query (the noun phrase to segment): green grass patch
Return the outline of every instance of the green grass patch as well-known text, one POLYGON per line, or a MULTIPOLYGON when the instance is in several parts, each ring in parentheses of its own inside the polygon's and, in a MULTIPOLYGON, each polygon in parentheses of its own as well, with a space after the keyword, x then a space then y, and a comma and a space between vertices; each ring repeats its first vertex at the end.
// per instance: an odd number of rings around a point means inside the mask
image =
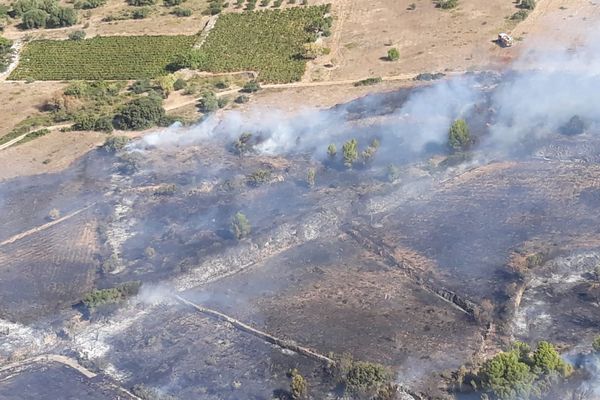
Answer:
POLYGON ((313 6, 309 7, 298 7, 281 10, 274 9, 254 12, 232 13, 222 14, 201 48, 204 58, 200 69, 212 72, 231 72, 247 70, 258 71, 261 82, 284 83, 300 80, 304 72, 306 61, 297 56, 302 53, 304 44, 316 40, 316 35, 310 26, 319 27, 328 11, 328 6, 313 6))
POLYGON ((166 65, 172 60, 175 55, 190 50, 197 36, 127 36, 97 37, 89 39, 76 41, 70 40, 59 41, 53 40, 38 40, 27 43, 18 66, 8 78, 12 80, 23 80, 27 79, 42 80, 125 80, 132 79, 153 78, 164 73, 166 65))

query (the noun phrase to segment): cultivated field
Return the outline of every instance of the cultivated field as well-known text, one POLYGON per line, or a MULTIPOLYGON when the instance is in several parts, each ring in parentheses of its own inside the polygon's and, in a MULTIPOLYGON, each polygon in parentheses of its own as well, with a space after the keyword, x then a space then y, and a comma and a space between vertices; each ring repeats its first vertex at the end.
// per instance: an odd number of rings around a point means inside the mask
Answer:
POLYGON ((98 80, 102 79, 117 80, 148 78, 153 78, 164 73, 165 68, 175 55, 188 51, 196 40, 195 36, 134 36, 100 37, 79 41, 53 41, 47 40, 33 41, 25 47, 19 65, 9 78, 15 80, 22 80, 30 78, 37 80, 98 80))
POLYGON ((201 65, 202 69, 213 72, 232 72, 248 70, 257 71, 261 80, 266 82, 279 83, 298 81, 303 77, 306 61, 299 57, 303 44, 313 41, 311 33, 307 31, 307 26, 311 23, 323 18, 326 12, 326 6, 292 8, 281 11, 262 11, 249 13, 231 14, 225 14, 220 17, 200 50, 206 55, 206 62, 201 65))

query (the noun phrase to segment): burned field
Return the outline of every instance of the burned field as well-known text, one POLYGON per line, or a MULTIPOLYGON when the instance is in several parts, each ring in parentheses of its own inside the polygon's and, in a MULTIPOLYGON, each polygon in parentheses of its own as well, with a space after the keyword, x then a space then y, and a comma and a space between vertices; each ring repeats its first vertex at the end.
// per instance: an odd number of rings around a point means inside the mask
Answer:
MULTIPOLYGON (((296 132, 294 123, 275 133, 264 130, 242 140, 238 132, 202 137, 202 127, 163 132, 112 154, 101 149, 87 155, 63 173, 1 183, 1 202, 8 210, 0 238, 0 318, 13 328, 3 332, 0 357, 14 361, 41 353, 70 355, 128 389, 142 386, 160 397, 170 395, 180 399, 258 399, 289 396, 289 371, 296 367, 309 383, 313 398, 340 395, 340 383, 328 362, 343 355, 388 366, 406 398, 439 398, 452 392, 451 372, 489 357, 515 337, 527 342, 548 339, 571 351, 598 332, 597 236, 600 168, 595 159, 600 143, 593 128, 572 138, 557 132, 521 144, 517 151, 501 152, 485 142, 496 114, 491 104, 497 78, 487 76, 469 81, 481 96, 455 91, 456 110, 471 102, 465 115, 478 145, 459 158, 433 137, 411 139, 422 114, 412 92, 407 90, 359 100, 316 115, 310 129, 337 133, 296 132), (338 155, 324 154, 329 142, 342 144, 355 135, 365 163, 346 168, 338 155), (107 301, 93 290, 115 288, 135 281, 140 293, 110 292, 119 301, 107 301), (249 226, 232 229, 232 218, 241 212, 249 226), (52 339, 28 346, 38 331, 52 339), (291 142, 278 143, 287 131, 298 134, 291 142), (399 148, 420 148, 407 153, 399 148), (252 149, 242 150, 253 139, 252 149)), ((0 393, 28 385, 26 372, 17 379, 0 382, 0 393)), ((445 94, 440 88, 427 95, 426 87, 415 90, 428 102, 445 94)), ((52 381, 55 367, 31 370, 52 381)), ((431 118, 427 127, 433 131, 448 120, 431 118)))

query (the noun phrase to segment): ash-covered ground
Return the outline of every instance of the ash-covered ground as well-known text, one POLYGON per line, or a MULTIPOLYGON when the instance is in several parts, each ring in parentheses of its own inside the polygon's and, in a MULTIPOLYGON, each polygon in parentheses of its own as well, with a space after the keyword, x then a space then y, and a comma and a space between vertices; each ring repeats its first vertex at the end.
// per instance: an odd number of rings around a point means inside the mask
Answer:
POLYGON ((350 353, 355 359, 382 363, 393 370, 406 398, 441 398, 449 396, 449 372, 489 357, 514 338, 530 342, 547 338, 574 355, 600 330, 600 294, 598 287, 600 204, 600 135, 597 112, 588 106, 600 93, 596 74, 524 71, 499 74, 472 74, 396 92, 374 95, 327 110, 301 112, 299 117, 285 118, 273 113, 238 114, 234 112, 209 118, 193 127, 175 127, 146 137, 113 154, 101 149, 90 153, 64 172, 2 182, 0 200, 4 211, 0 234, 0 359, 7 365, 0 370, 0 399, 34 398, 57 382, 69 387, 68 398, 118 398, 109 391, 143 386, 178 399, 267 399, 285 396, 289 386, 288 371, 296 367, 308 381, 313 399, 336 398, 340 388, 323 361, 269 342, 261 336, 181 303, 174 295, 223 314, 288 343, 297 344, 326 356, 350 353), (80 303, 87 292, 133 281, 142 282, 139 294, 117 304, 86 310, 80 303), (455 118, 465 118, 475 139, 467 152, 451 152, 446 145, 448 127, 455 118), (353 137, 362 151, 376 139, 380 144, 373 156, 348 168, 341 162, 342 144, 353 137), (251 224, 251 233, 238 240, 231 232, 231 220, 240 211, 251 224), (582 97, 557 111, 546 97, 561 101, 574 86, 582 97), (243 155, 232 146, 244 131, 253 134, 243 155), (575 133, 566 128, 576 115, 583 125, 575 133), (62 364, 36 357, 45 354, 65 357, 62 364), (329 143, 338 145, 335 158, 325 154, 329 143), (551 91, 541 92, 549 81, 556 83, 551 91), (306 175, 315 170, 314 186, 306 175))

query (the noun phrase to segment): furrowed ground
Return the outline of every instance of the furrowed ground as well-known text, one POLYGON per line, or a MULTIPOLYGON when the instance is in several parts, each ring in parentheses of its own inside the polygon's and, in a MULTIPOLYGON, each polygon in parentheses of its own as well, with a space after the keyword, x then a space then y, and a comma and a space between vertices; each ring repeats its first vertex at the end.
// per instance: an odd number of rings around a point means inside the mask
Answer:
POLYGON ((211 72, 231 72, 247 70, 257 71, 261 81, 276 83, 299 81, 304 73, 306 61, 300 57, 304 44, 314 41, 314 34, 310 32, 307 26, 323 18, 328 11, 328 6, 313 6, 292 8, 281 10, 267 10, 263 11, 225 14, 221 15, 216 25, 201 48, 206 58, 201 68, 211 72))
POLYGON ((9 77, 13 80, 23 80, 27 79, 44 80, 118 80, 148 78, 156 77, 164 72, 166 66, 176 54, 188 51, 196 40, 196 36, 130 36, 98 37, 86 40, 76 41, 69 40, 63 41, 42 40, 30 42, 25 49, 18 67, 9 77))

